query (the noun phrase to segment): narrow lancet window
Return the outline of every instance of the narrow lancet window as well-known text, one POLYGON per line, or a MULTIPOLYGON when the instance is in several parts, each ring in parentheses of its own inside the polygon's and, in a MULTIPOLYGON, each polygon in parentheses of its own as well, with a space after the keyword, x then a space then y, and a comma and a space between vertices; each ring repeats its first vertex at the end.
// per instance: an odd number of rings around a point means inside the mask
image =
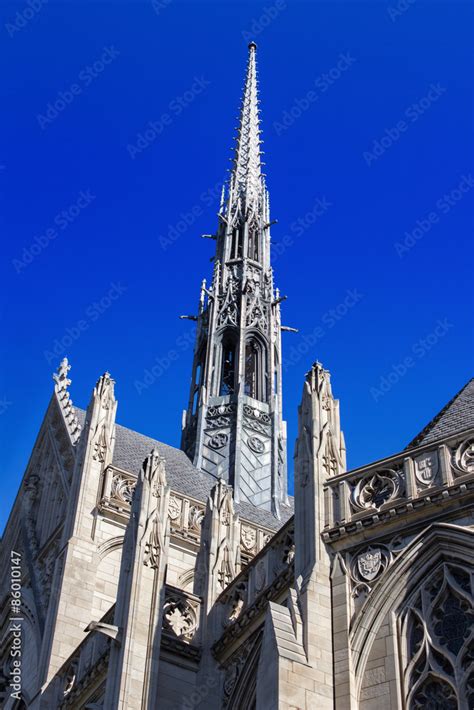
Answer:
POLYGON ((221 379, 220 392, 218 393, 222 396, 234 393, 235 389, 235 345, 228 343, 223 346, 222 356, 221 379))
POLYGON ((245 356, 245 394, 256 399, 258 398, 257 388, 258 366, 258 351, 254 341, 250 341, 246 343, 245 356))

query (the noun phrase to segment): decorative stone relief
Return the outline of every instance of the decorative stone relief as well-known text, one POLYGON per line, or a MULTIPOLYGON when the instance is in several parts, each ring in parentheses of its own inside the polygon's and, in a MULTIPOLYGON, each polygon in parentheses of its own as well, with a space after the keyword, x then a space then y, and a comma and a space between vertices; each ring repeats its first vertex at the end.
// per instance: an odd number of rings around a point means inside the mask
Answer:
POLYGON ((257 543, 257 530, 248 526, 242 525, 241 528, 241 543, 245 550, 249 552, 255 551, 257 543))
POLYGON ((428 452, 419 456, 414 459, 414 470, 416 479, 421 488, 428 487, 433 485, 438 474, 439 464, 437 452, 428 452))
POLYGON ((262 440, 255 436, 250 436, 247 441, 249 448, 255 453, 259 455, 265 453, 265 445, 262 440))
POLYGON ((458 475, 464 475, 474 473, 474 439, 468 439, 459 446, 456 451, 453 458, 453 464, 455 471, 458 475))
POLYGON ((127 476, 121 473, 114 473, 112 478, 111 487, 111 497, 123 502, 130 504, 132 500, 134 490, 136 486, 136 479, 127 476))
POLYGON ((159 538, 158 524, 158 520, 155 515, 153 520, 150 533, 144 549, 144 565, 158 570, 159 565, 161 550, 159 538))
POLYGON ((266 580, 266 571, 265 560, 261 559, 257 564, 255 568, 255 589, 257 593, 261 592, 265 586, 266 580))
POLYGON ((180 517, 182 509, 182 501, 174 496, 170 496, 168 511, 168 515, 171 520, 176 520, 180 517))
POLYGON ((376 473, 369 478, 363 478, 358 481, 352 490, 351 501, 356 510, 367 510, 374 509, 379 510, 382 506, 390 501, 395 500, 400 496, 402 480, 400 473, 394 470, 387 469, 376 473))
POLYGON ((200 532, 205 513, 204 509, 198 507, 194 505, 190 507, 188 517, 188 525, 190 529, 195 531, 200 532))
POLYGON ((189 641, 194 636, 197 626, 197 612, 195 606, 183 595, 170 593, 167 591, 163 609, 163 628, 173 634, 177 637, 189 641))
POLYGON ((107 447, 107 443, 106 428, 104 423, 100 430, 100 432, 94 443, 94 448, 93 459, 99 461, 100 463, 104 463, 106 458, 107 447))
POLYGON ((223 448, 227 445, 229 439, 228 434, 223 432, 219 432, 211 437, 208 442, 208 445, 215 450, 219 450, 223 448))

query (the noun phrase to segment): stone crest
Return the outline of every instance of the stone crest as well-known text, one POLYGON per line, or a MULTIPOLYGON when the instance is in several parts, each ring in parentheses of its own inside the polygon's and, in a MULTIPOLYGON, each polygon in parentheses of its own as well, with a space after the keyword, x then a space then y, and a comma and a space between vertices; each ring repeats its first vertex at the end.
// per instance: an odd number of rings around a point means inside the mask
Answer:
POLYGON ((437 475, 439 466, 437 452, 429 452, 414 458, 415 476, 419 483, 424 486, 429 486, 433 484, 437 475))
POLYGON ((376 548, 369 548, 365 552, 361 553, 357 556, 357 566, 360 576, 367 581, 371 581, 376 578, 380 571, 382 563, 382 554, 380 549, 376 548))

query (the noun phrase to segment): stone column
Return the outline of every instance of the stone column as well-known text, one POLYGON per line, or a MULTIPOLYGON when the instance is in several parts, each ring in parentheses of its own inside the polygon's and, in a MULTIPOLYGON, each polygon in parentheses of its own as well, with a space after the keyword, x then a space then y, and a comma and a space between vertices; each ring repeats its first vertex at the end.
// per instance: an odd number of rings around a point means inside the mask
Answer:
POLYGON ((200 635, 203 651, 196 684, 197 689, 206 688, 205 696, 199 708, 210 710, 220 710, 222 697, 221 692, 221 673, 211 651, 213 643, 219 638, 223 630, 221 610, 215 603, 221 592, 240 573, 240 524, 239 517, 235 512, 231 487, 220 480, 212 490, 208 499, 205 517, 202 524, 201 547, 196 563, 196 579, 195 592, 203 597, 200 635))
MULTIPOLYGON (((334 678, 333 631, 338 622, 332 616, 330 559, 321 535, 325 522, 325 505, 324 484, 328 477, 342 473, 345 469, 345 445, 339 422, 339 404, 332 396, 329 373, 317 362, 306 377, 299 413, 299 426, 295 457, 295 577, 303 628, 302 640, 310 670, 306 674, 314 683, 306 689, 307 707, 333 708, 334 678)), ((293 678, 296 685, 299 678, 293 678)))
POLYGON ((94 608, 96 542, 94 538, 97 503, 99 499, 102 473, 112 459, 115 437, 115 420, 117 404, 114 394, 114 382, 106 372, 98 381, 94 389, 87 412, 85 425, 78 444, 60 550, 51 589, 51 599, 46 620, 43 647, 41 651, 39 673, 42 683, 49 681, 72 652, 84 640, 84 630, 91 620, 101 616, 101 611, 94 608))
POLYGON ((155 449, 144 462, 134 494, 130 519, 125 536, 114 623, 118 628, 117 640, 112 646, 108 672, 104 707, 123 710, 156 708, 158 704, 157 688, 165 588, 165 574, 169 545, 169 523, 168 519, 169 489, 166 478, 164 462, 155 449))

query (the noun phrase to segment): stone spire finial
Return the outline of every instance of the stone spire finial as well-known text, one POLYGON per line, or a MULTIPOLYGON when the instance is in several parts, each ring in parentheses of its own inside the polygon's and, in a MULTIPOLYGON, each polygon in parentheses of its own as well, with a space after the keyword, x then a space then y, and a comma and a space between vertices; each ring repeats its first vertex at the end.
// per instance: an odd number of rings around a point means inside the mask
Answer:
POLYGON ((249 56, 240 113, 234 160, 230 183, 229 198, 227 210, 227 216, 228 222, 237 213, 244 217, 256 210, 264 191, 264 183, 261 170, 260 129, 256 60, 256 44, 252 41, 249 45, 249 56))
POLYGON ((76 415, 72 400, 69 393, 68 388, 71 383, 68 374, 71 367, 66 356, 61 362, 58 368, 57 373, 53 373, 53 379, 55 382, 55 391, 57 399, 64 417, 65 422, 73 444, 76 444, 81 432, 81 428, 76 415))

